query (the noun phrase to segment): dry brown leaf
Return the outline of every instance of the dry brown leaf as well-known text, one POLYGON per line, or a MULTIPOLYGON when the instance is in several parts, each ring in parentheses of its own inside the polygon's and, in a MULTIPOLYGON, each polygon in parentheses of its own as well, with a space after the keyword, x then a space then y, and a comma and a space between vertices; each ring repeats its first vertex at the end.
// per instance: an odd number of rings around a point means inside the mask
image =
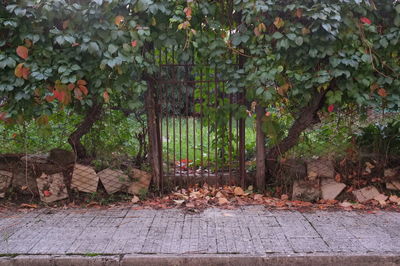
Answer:
POLYGON ((131 200, 132 204, 133 202, 134 204, 139 202, 140 200, 138 196, 137 198, 136 194, 131 200))
POLYGON ((195 206, 195 204, 191 202, 190 203, 186 203, 185 206, 188 208, 194 208, 195 206))
POLYGON ((233 191, 236 196, 240 196, 244 195, 244 192, 242 188, 240 187, 235 187, 234 191, 233 191))
POLYGON ((219 190, 215 195, 216 198, 219 198, 224 197, 224 196, 219 190))
POLYGON ((222 197, 221 196, 218 200, 218 204, 221 205, 223 205, 229 203, 229 202, 226 198, 222 197))
POLYGON ((389 198, 389 201, 395 203, 399 204, 400 206, 400 197, 399 197, 395 195, 391 195, 389 198))
POLYGON ((29 204, 23 203, 19 206, 22 208, 38 208, 38 205, 36 204, 29 204))
POLYGON ((288 200, 289 198, 290 197, 286 194, 282 194, 281 196, 281 200, 288 200))
POLYGON ((255 194, 253 198, 254 200, 258 201, 263 199, 263 195, 261 194, 255 194))
POLYGON ((335 181, 337 182, 341 182, 341 176, 338 172, 335 176, 335 181))

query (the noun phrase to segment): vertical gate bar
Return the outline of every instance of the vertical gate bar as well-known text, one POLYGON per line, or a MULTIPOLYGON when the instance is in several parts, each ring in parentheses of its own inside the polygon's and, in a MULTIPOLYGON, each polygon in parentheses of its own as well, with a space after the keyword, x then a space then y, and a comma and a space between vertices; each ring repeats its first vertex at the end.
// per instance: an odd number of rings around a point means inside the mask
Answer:
MULTIPOLYGON (((169 106, 168 93, 168 89, 164 85, 164 90, 165 96, 164 94, 165 104, 165 109, 166 129, 166 138, 167 142, 166 144, 167 152, 167 156, 166 160, 167 164, 167 175, 170 176, 170 163, 169 142, 170 141, 169 136, 169 118, 168 120, 169 114, 169 106)), ((166 57, 166 64, 168 61, 168 54, 166 57)))
MULTIPOLYGON (((241 118, 239 121, 239 138, 240 160, 239 164, 240 178, 240 183, 243 188, 245 184, 246 169, 245 171, 245 119, 241 118)), ((243 104, 245 103, 244 98, 244 93, 240 93, 240 103, 243 104)))
MULTIPOLYGON (((173 108, 173 112, 172 116, 173 118, 173 162, 174 172, 173 174, 174 186, 176 186, 176 178, 177 180, 176 172, 177 174, 176 165, 176 121, 177 109, 176 102, 178 102, 174 100, 172 103, 173 108)), ((176 79, 175 68, 172 68, 172 80, 174 80, 176 79)), ((172 61, 174 61, 174 47, 172 47, 172 61)))
POLYGON ((203 170, 204 172, 203 165, 203 70, 201 67, 200 72, 200 137, 201 145, 200 143, 201 153, 201 174, 202 178, 204 178, 203 174, 204 176, 203 170))
POLYGON ((160 169, 164 168, 163 167, 163 125, 163 86, 158 86, 158 83, 157 85, 157 98, 158 114, 159 121, 160 141, 160 169))
POLYGON ((229 170, 229 178, 231 182, 232 180, 232 159, 232 112, 231 108, 232 102, 232 94, 229 94, 229 103, 230 107, 229 114, 229 119, 228 124, 229 122, 228 128, 229 126, 228 133, 228 146, 229 152, 228 150, 229 156, 229 166, 228 164, 229 170))
POLYGON ((208 180, 210 177, 210 151, 211 153, 210 146, 210 110, 211 106, 210 101, 210 85, 209 72, 209 68, 207 68, 207 72, 206 76, 207 80, 207 99, 208 97, 207 104, 208 109, 207 112, 207 129, 208 141, 207 145, 208 151, 207 155, 208 157, 207 165, 208 169, 208 180))
MULTIPOLYGON (((179 108, 179 145, 179 163, 180 181, 182 180, 182 119, 181 108, 179 108)), ((179 99, 182 99, 182 83, 177 82, 177 83, 179 87, 179 99)), ((177 70, 178 72, 178 69, 177 70)))
POLYGON ((214 72, 214 82, 215 90, 214 88, 215 96, 215 103, 214 101, 215 110, 214 115, 215 113, 215 174, 218 181, 218 127, 217 116, 218 110, 217 112, 218 106, 218 89, 217 72, 217 68, 215 65, 214 72))
MULTIPOLYGON (((237 166, 235 167, 238 167, 240 159, 239 144, 239 121, 236 117, 236 152, 237 166)), ((235 103, 238 105, 239 104, 238 97, 238 91, 235 95, 235 101, 236 99, 235 103)))
POLYGON ((185 88, 186 97, 185 101, 186 127, 186 167, 187 177, 187 181, 189 181, 189 121, 188 106, 189 102, 188 91, 188 84, 186 83, 189 79, 188 74, 188 66, 185 66, 185 73, 184 78, 185 84, 184 82, 185 88))
MULTIPOLYGON (((195 106, 195 102, 196 96, 195 97, 196 89, 196 76, 195 74, 193 85, 193 94, 192 92, 193 100, 192 110, 193 128, 193 154, 194 152, 193 159, 193 172, 194 180, 196 180, 196 126, 195 106)), ((196 74, 196 68, 194 71, 192 70, 193 73, 196 74)))
MULTIPOLYGON (((160 90, 159 97, 157 97, 157 101, 158 101, 157 105, 159 109, 158 111, 159 115, 159 133, 160 131, 159 138, 159 145, 160 157, 159 161, 160 167, 160 188, 162 194, 164 190, 164 182, 163 163, 163 131, 162 133, 163 127, 162 125, 163 121, 163 114, 162 116, 163 110, 163 99, 162 94, 163 86, 160 86, 160 90)), ((158 83, 157 86, 158 88, 158 83)))

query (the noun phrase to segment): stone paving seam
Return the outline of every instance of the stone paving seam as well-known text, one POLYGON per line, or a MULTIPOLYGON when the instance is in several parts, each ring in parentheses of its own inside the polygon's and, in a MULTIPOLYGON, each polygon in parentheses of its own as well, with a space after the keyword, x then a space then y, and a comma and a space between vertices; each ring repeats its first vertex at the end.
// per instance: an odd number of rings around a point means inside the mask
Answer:
POLYGON ((330 250, 330 248, 328 244, 322 236, 316 229, 313 224, 314 223, 311 223, 309 219, 302 213, 301 214, 305 219, 314 231, 315 232, 317 233, 320 238, 325 244, 330 250))

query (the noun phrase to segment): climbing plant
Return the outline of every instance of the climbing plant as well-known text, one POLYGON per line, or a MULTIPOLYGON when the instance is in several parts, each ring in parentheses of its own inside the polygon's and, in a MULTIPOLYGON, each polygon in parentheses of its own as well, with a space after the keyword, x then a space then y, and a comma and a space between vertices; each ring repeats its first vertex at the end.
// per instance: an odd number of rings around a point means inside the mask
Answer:
MULTIPOLYGON (((267 162, 275 161, 277 157, 295 145, 301 132, 319 121, 320 112, 331 112, 347 106, 377 106, 394 109, 399 108, 400 96, 399 66, 400 2, 388 0, 382 1, 366 0, 290 1, 230 0, 211 1, 99 0, 87 1, 61 0, 39 1, 5 1, 0 9, 0 96, 1 112, 0 119, 13 122, 33 117, 45 123, 47 115, 59 108, 69 108, 87 114, 87 124, 100 110, 103 103, 127 107, 138 104, 136 96, 146 90, 146 83, 155 78, 158 70, 156 62, 157 50, 167 47, 179 47, 175 56, 181 62, 191 61, 217 67, 220 74, 228 81, 225 88, 227 93, 244 92, 249 104, 232 107, 238 117, 244 117, 257 106, 263 108, 263 128, 272 143, 267 152, 267 162), (293 122, 287 131, 280 131, 280 118, 282 114, 291 116, 293 122)), ((80 133, 86 133, 84 127, 80 133)))

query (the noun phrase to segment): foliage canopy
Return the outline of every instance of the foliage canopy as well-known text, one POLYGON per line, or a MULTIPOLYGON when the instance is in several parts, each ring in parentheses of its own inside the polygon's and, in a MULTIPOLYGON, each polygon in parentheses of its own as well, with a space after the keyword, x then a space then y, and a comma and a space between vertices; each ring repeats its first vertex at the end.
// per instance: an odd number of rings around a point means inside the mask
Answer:
MULTIPOLYGON (((181 62, 190 61, 218 66, 219 70, 229 81, 226 87, 228 92, 245 91, 249 101, 258 103, 275 112, 288 112, 296 118, 299 111, 309 104, 315 94, 324 94, 318 108, 329 105, 328 111, 347 104, 362 106, 376 105, 388 108, 400 108, 400 58, 399 51, 400 25, 400 3, 388 0, 375 2, 371 0, 286 1, 232 0, 228 1, 104 0, 83 1, 63 0, 42 1, 9 1, 0 8, 0 92, 2 120, 22 119, 32 117, 46 121, 46 116, 59 107, 73 108, 79 111, 100 101, 112 101, 124 106, 135 106, 139 103, 137 95, 146 90, 144 75, 155 75, 158 69, 154 58, 155 50, 173 46, 180 47, 178 57, 181 62), (241 57, 240 69, 231 66, 237 56, 241 57)), ((274 113, 267 119, 274 119, 274 113)))

